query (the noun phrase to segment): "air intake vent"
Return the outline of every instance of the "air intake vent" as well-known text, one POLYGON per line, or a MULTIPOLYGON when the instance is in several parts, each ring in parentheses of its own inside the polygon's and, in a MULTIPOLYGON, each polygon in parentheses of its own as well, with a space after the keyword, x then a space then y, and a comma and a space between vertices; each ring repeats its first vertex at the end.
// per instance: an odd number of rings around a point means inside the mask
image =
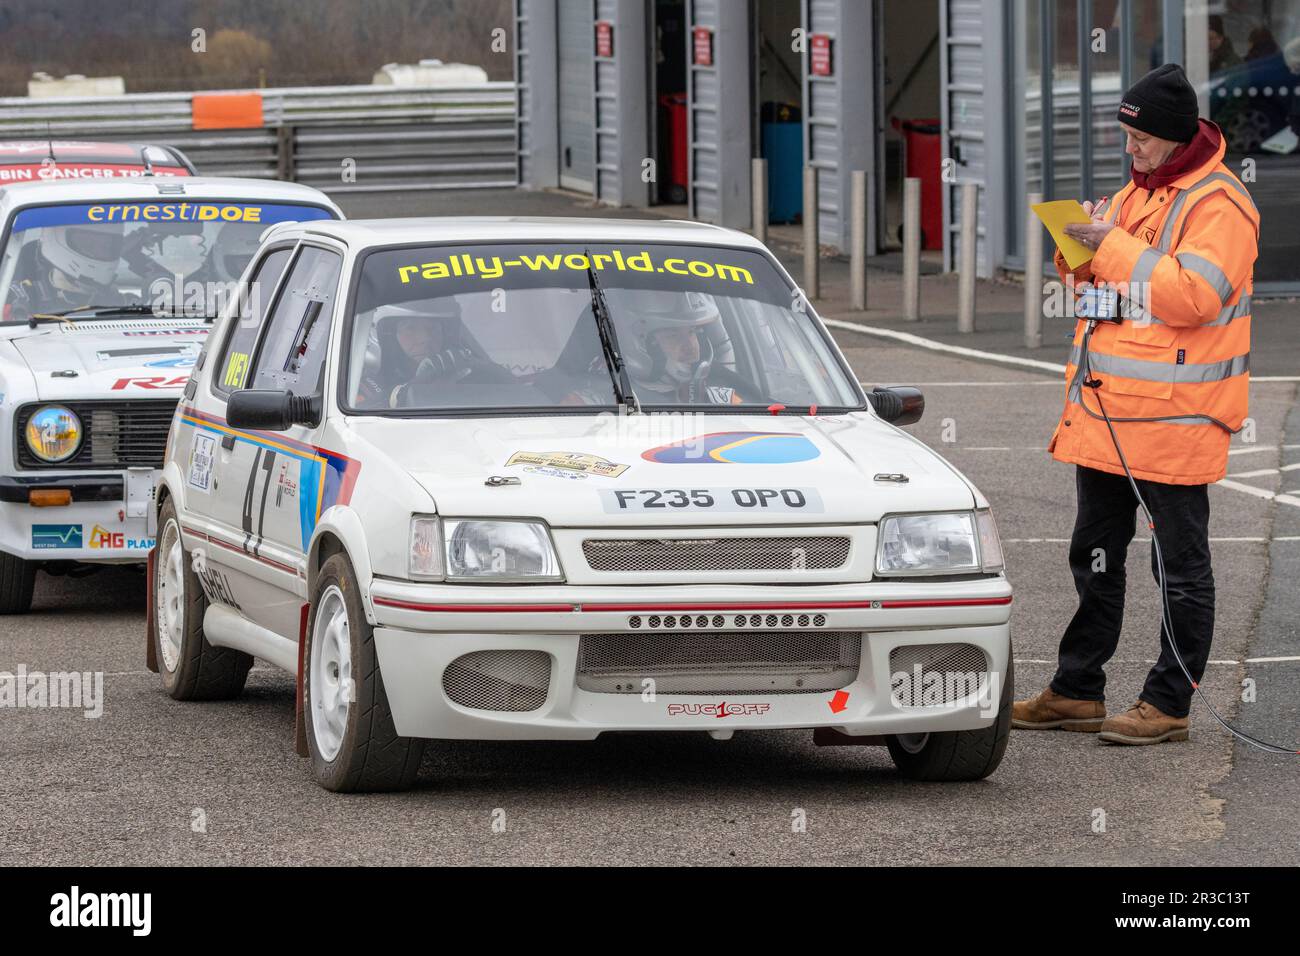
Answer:
POLYGON ((577 683, 584 690, 603 693, 641 693, 645 679, 653 679, 656 694, 784 694, 815 693, 838 689, 856 680, 861 656, 862 632, 824 631, 662 632, 587 634, 580 638, 577 683))
POLYGON ((894 648, 890 654, 890 677, 891 695, 896 705, 903 707, 933 706, 951 704, 973 695, 987 693, 989 676, 986 656, 980 648, 963 642, 925 645, 905 645, 894 648))
POLYGON ((595 571, 620 573, 676 571, 779 570, 826 570, 842 567, 847 563, 851 540, 846 536, 769 536, 763 537, 589 539, 583 540, 583 552, 590 567, 595 571))
POLYGON ((444 691, 453 702, 470 709, 504 712, 526 712, 540 709, 547 700, 551 669, 551 656, 545 652, 528 650, 489 650, 470 653, 456 658, 444 671, 442 681, 444 691))

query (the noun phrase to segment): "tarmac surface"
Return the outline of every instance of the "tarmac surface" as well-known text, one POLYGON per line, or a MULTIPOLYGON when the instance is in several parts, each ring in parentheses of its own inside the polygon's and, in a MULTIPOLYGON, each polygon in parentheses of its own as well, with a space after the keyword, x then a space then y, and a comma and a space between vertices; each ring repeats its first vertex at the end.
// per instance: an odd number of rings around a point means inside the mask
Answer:
MULTIPOLYGON (((1141 748, 1107 747, 1085 734, 1015 731, 1000 769, 980 784, 924 785, 901 779, 883 748, 816 748, 807 732, 741 733, 723 742, 698 734, 611 734, 589 743, 436 743, 429 746, 416 789, 399 795, 339 796, 318 789, 293 747, 294 678, 259 662, 242 699, 220 703, 175 703, 145 666, 144 580, 139 571, 115 568, 81 578, 40 576, 33 613, 0 621, 0 669, 103 671, 106 705, 97 720, 66 710, 0 709, 0 864, 448 863, 695 864, 1300 864, 1292 823, 1300 798, 1300 761, 1249 751, 1217 727, 1201 703, 1194 704, 1190 742, 1141 748), (802 810, 807 830, 791 827, 802 810)), ((1075 606, 1065 547, 1075 512, 1073 472, 1043 451, 1060 410, 1062 383, 1047 369, 994 363, 839 327, 833 332, 864 383, 916 383, 927 395, 926 415, 911 431, 965 472, 990 499, 997 515, 1016 597, 1012 622, 1018 697, 1035 693, 1051 678, 1059 636, 1075 606)), ((1300 491, 1300 417, 1295 380, 1252 384, 1253 443, 1234 440, 1229 481, 1211 488, 1211 531, 1218 591, 1217 629, 1204 689, 1214 707, 1249 731, 1287 745, 1300 741, 1300 510, 1274 494, 1300 491), (1242 701, 1245 680, 1253 682, 1253 701, 1242 701)), ((1158 611, 1144 539, 1130 550, 1129 601, 1121 644, 1108 669, 1111 712, 1131 705, 1157 650, 1158 611)), ((422 205, 445 214, 526 206, 574 215, 571 197, 432 193, 422 205)), ((888 309, 850 314, 835 298, 838 265, 829 264, 824 316, 889 329, 888 309)), ((350 214, 383 215, 412 203, 371 195, 343 203, 350 214)), ((950 276, 934 276, 922 295, 939 322, 950 276)), ((998 351, 993 331, 963 337, 962 346, 998 351)), ((1001 303, 1007 290, 982 282, 981 301, 1001 303)), ((872 291, 887 302, 889 275, 872 273, 872 291)), ((1043 348, 1035 359, 1061 361, 1043 348)))

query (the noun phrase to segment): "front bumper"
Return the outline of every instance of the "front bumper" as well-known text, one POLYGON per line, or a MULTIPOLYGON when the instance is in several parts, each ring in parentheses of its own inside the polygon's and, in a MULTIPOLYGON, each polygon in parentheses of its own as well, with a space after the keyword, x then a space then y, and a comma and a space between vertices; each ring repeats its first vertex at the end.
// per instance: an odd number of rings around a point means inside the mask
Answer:
MULTIPOLYGON (((1010 651, 1010 588, 1004 577, 964 582, 881 582, 823 587, 772 587, 694 586, 621 588, 480 588, 373 581, 369 595, 376 621, 376 648, 397 731, 404 736, 450 739, 591 739, 606 731, 640 731, 833 728, 851 736, 965 730, 988 726, 995 718, 1010 651), (629 626, 630 616, 657 612, 689 614, 691 631, 698 616, 760 613, 760 630, 775 613, 778 630, 785 613, 820 616, 823 629, 862 632, 857 678, 833 690, 804 693, 604 693, 579 687, 579 647, 583 634, 627 633, 630 642, 646 634, 629 626), (461 656, 484 651, 528 651, 550 660, 544 704, 526 713, 466 707, 449 697, 443 675, 461 656), (971 645, 983 653, 989 680, 979 692, 931 705, 903 706, 891 686, 891 652, 906 645, 971 645)), ((707 621, 698 638, 707 643, 711 629, 707 621)))
POLYGON ((143 563, 154 543, 152 501, 158 470, 141 468, 121 471, 63 475, 36 474, 0 477, 0 550, 31 561, 67 561, 109 563, 143 563), (39 508, 28 503, 31 491, 69 491, 71 504, 39 508))

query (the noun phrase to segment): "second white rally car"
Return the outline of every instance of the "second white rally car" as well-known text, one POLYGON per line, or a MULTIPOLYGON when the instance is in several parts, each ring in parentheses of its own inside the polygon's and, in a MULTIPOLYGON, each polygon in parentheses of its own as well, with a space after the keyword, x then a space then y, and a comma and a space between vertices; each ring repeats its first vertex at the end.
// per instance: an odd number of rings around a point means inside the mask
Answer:
POLYGON ((265 286, 261 309, 244 321, 232 310, 219 322, 173 423, 156 499, 158 539, 150 574, 149 662, 175 699, 233 697, 241 691, 254 656, 298 675, 298 747, 328 790, 392 790, 412 783, 427 739, 590 739, 609 731, 705 731, 723 740, 738 730, 811 729, 819 744, 884 744, 904 774, 926 780, 973 780, 993 772, 1007 744, 1012 686, 1009 586, 989 502, 942 458, 897 427, 920 416, 921 396, 908 388, 863 390, 824 327, 774 257, 750 236, 701 224, 590 220, 454 219, 286 224, 269 233, 245 279, 265 286))
POLYGON ((37 572, 79 569, 90 563, 144 563, 154 539, 152 499, 171 419, 222 302, 237 293, 239 277, 267 227, 290 220, 336 219, 342 214, 324 194, 305 186, 242 179, 140 177, 135 179, 33 182, 0 188, 0 614, 25 612, 30 606, 37 572))

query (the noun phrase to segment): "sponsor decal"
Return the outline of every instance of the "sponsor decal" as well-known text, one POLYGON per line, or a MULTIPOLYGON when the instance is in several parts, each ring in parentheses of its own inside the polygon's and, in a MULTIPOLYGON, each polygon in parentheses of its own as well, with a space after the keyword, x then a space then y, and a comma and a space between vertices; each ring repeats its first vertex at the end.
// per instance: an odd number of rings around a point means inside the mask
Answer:
POLYGON ((1119 112, 1124 115, 1132 117, 1137 117, 1140 112, 1140 107, 1136 105, 1126 102, 1121 102, 1119 112))
POLYGON ((601 489, 599 493, 604 511, 611 514, 634 512, 668 513, 674 510, 708 510, 721 513, 753 513, 792 512, 808 514, 824 512, 824 506, 817 489, 802 487, 766 488, 709 488, 630 489, 601 489))
POLYGON ((181 388, 187 383, 189 375, 171 377, 163 376, 141 377, 131 377, 119 379, 111 386, 111 390, 142 389, 147 390, 155 390, 181 388))
POLYGON ((308 221, 334 218, 327 209, 311 206, 269 203, 200 202, 186 200, 182 201, 72 204, 31 207, 20 210, 13 219, 13 231, 18 232, 34 228, 45 228, 71 225, 143 222, 168 223, 236 223, 265 226, 288 221, 308 221))
POLYGON ((207 492, 211 491, 211 479, 217 439, 213 434, 196 430, 191 449, 191 453, 186 483, 200 491, 207 492))
POLYGON ((288 461, 282 463, 277 477, 276 508, 280 507, 282 502, 285 498, 296 499, 298 491, 298 484, 288 473, 288 461))
POLYGON ((154 368, 190 369, 196 364, 196 357, 192 355, 185 355, 172 358, 156 360, 145 363, 145 367, 154 368))
POLYGON ((60 524, 33 524, 31 534, 32 548, 36 550, 59 549, 81 549, 83 545, 83 531, 81 525, 60 524))
POLYGON ((500 255, 476 256, 468 254, 452 254, 441 260, 399 265, 396 271, 402 285, 418 280, 433 281, 454 278, 477 278, 488 282, 503 279, 507 270, 540 273, 603 271, 643 273, 665 273, 702 279, 718 279, 753 286, 754 280, 749 270, 739 266, 700 259, 669 257, 656 261, 655 254, 647 250, 625 253, 623 249, 615 248, 609 253, 562 252, 529 254, 521 253, 516 257, 502 259, 500 255))
POLYGON ((242 612, 242 608, 233 596, 233 591, 226 576, 219 570, 205 563, 196 573, 206 597, 210 603, 221 604, 242 612))
POLYGON ((249 357, 247 353, 235 352, 229 356, 225 373, 222 380, 223 386, 232 389, 241 389, 247 375, 249 364, 249 357))
POLYGON ((767 432, 721 432, 702 435, 649 449, 642 453, 642 458, 650 462, 665 463, 789 464, 812 460, 820 456, 820 451, 812 441, 800 434, 767 432))
POLYGON ((536 452, 520 451, 512 454, 506 463, 506 467, 524 465, 526 472, 561 477, 582 479, 589 475, 600 477, 617 477, 627 471, 629 465, 616 463, 592 454, 568 452, 536 452))
POLYGON ((768 713, 771 708, 771 704, 762 702, 728 703, 724 701, 716 704, 692 703, 679 703, 667 704, 667 716, 710 716, 716 718, 758 716, 768 713))

